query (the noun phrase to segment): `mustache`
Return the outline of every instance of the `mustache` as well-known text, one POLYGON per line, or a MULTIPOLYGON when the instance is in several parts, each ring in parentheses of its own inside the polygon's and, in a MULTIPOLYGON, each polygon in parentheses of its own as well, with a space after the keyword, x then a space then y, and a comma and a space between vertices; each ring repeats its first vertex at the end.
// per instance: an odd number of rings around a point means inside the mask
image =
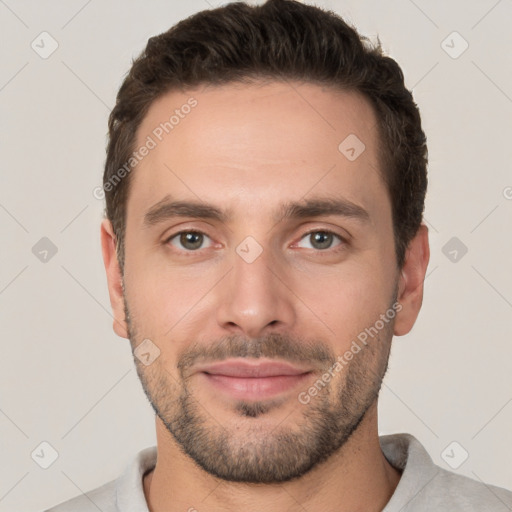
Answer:
POLYGON ((313 364, 320 369, 333 365, 336 359, 334 354, 327 344, 321 341, 305 341, 286 335, 278 333, 272 333, 266 336, 258 338, 247 338, 239 335, 227 336, 208 344, 195 343, 179 356, 177 366, 182 374, 198 363, 209 363, 231 358, 259 358, 282 359, 292 362, 313 364))

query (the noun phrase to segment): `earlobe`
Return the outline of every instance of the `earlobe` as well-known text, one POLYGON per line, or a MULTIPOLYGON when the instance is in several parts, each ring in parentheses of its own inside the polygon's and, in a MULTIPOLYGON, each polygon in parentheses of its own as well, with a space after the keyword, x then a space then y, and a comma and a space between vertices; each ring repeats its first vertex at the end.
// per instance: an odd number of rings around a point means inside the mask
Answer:
POLYGON ((110 219, 103 219, 101 226, 101 242, 103 259, 105 268, 110 299, 114 319, 113 328, 117 335, 124 338, 128 338, 128 330, 126 322, 124 297, 121 272, 116 251, 116 239, 110 219))
POLYGON ((428 227, 422 223, 415 236, 410 242, 406 252, 405 261, 400 273, 397 301, 401 304, 402 308, 396 317, 394 328, 394 334, 398 336, 407 334, 412 328, 416 320, 422 305, 424 281, 430 255, 428 237, 428 227))

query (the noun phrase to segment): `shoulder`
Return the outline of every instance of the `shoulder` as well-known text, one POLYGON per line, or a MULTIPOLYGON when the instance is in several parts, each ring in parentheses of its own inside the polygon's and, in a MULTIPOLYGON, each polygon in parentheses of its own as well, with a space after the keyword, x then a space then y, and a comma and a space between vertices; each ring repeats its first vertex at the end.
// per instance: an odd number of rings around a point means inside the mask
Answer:
POLYGON ((419 493, 415 501, 417 505, 424 504, 424 510, 430 509, 471 512, 510 512, 512 508, 512 492, 503 488, 492 485, 437 467, 437 473, 425 486, 424 490, 419 493))
POLYGON ((155 467, 157 455, 157 446, 151 446, 140 451, 133 457, 121 475, 116 479, 108 482, 100 487, 62 503, 43 512, 119 512, 119 510, 136 510, 140 512, 148 512, 143 486, 143 475, 155 467))
POLYGON ((388 461, 396 468, 402 470, 401 478, 395 491, 384 511, 389 512, 399 511, 404 512, 425 511, 430 510, 456 512, 512 512, 512 492, 503 488, 492 485, 446 470, 435 464, 421 443, 411 434, 402 433, 380 437, 381 447, 388 461))

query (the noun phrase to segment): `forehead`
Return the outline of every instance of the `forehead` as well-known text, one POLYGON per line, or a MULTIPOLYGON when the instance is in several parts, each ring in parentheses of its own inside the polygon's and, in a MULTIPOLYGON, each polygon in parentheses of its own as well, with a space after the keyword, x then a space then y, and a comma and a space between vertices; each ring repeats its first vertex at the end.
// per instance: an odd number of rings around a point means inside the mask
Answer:
POLYGON ((333 196, 339 194, 356 203, 366 206, 378 216, 389 212, 387 193, 379 172, 377 121, 370 103, 361 94, 290 81, 252 84, 229 84, 221 86, 205 86, 187 91, 171 91, 153 103, 138 130, 136 148, 151 147, 133 172, 128 208, 147 208, 169 194, 183 198, 192 198, 226 206, 245 205, 246 215, 250 205, 256 205, 254 213, 260 208, 302 198, 308 194, 333 196))

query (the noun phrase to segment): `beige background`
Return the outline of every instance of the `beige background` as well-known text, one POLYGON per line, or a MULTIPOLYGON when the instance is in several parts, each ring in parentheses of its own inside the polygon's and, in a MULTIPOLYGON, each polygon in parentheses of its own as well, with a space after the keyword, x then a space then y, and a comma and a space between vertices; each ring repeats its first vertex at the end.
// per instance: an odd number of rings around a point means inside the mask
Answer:
MULTIPOLYGON (((0 0, 1 64, 0 68, 1 142, 0 222, 4 244, 0 256, 0 305, 2 333, 0 367, 0 511, 36 512, 116 478, 138 450, 155 443, 153 413, 140 388, 127 342, 114 336, 99 244, 99 227, 103 205, 92 193, 101 182, 108 114, 124 74, 149 37, 165 30, 184 17, 218 3, 211 0, 164 1, 76 0, 64 2, 0 0), (30 455, 45 440, 60 456, 48 469, 42 469, 30 455), (55 52, 44 60, 30 45, 45 30, 59 43, 55 52), (31 250, 42 237, 50 239, 59 252, 42 263, 31 250)), ((469 457, 456 472, 512 489, 512 271, 512 175, 511 171, 512 123, 512 1, 335 0, 316 2, 341 14, 372 38, 379 34, 385 48, 400 63, 421 110, 429 144, 430 163, 426 218, 430 227, 431 256, 423 310, 411 334, 395 340, 380 403, 380 433, 410 432, 420 439, 438 465, 450 469, 441 453, 455 440, 454 460, 467 450, 469 457), (468 248, 467 254, 455 253, 448 243, 454 236, 468 248), (470 47, 455 59, 466 41, 470 47)))

